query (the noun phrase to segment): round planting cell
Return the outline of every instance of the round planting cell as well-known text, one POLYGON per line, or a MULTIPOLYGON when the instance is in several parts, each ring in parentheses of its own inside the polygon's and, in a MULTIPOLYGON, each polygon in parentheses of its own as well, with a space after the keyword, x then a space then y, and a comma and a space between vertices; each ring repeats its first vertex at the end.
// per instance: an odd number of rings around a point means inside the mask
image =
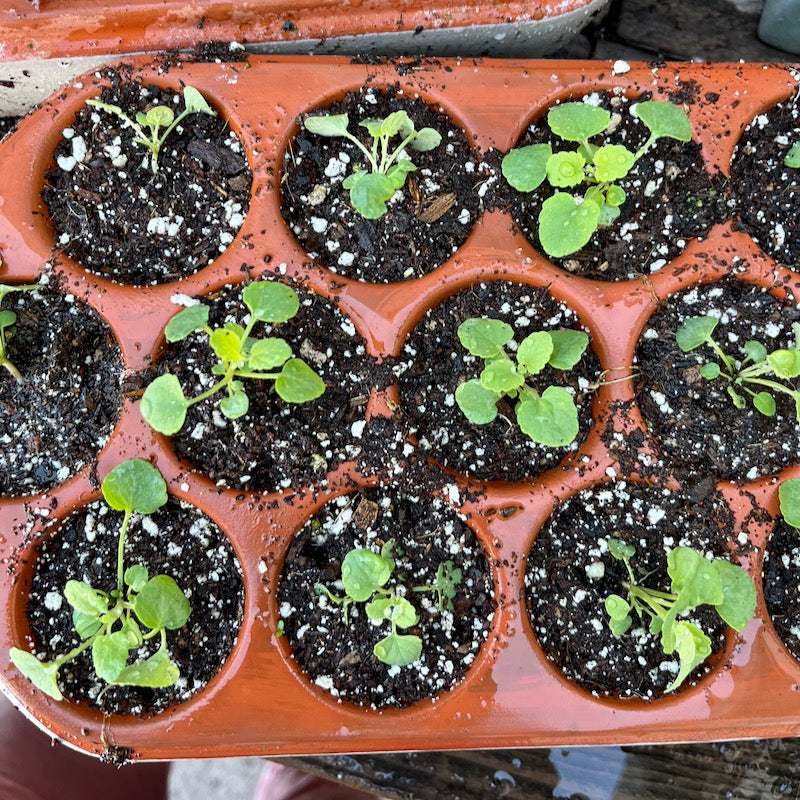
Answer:
POLYGON ((747 354, 748 342, 759 342, 770 353, 780 349, 793 349, 797 343, 793 324, 800 321, 800 312, 791 296, 781 301, 761 286, 732 279, 715 284, 700 285, 669 297, 663 306, 650 318, 640 338, 636 352, 637 377, 636 382, 637 400, 662 456, 679 479, 692 482, 711 476, 720 479, 743 481, 770 474, 794 462, 800 447, 800 428, 793 396, 760 381, 776 381, 790 391, 798 391, 798 379, 777 380, 770 372, 757 376, 754 382, 729 382, 723 374, 710 380, 701 373, 709 363, 720 364, 724 373, 729 367, 708 342, 685 352, 679 344, 678 332, 689 320, 707 316, 719 321, 710 336, 726 357, 745 367, 754 363, 747 354), (776 410, 770 415, 757 409, 754 395, 766 390, 774 400, 776 410))
POLYGON ((429 499, 386 488, 345 495, 329 503, 296 534, 288 549, 277 591, 279 611, 293 659, 314 684, 340 699, 375 708, 406 707, 425 698, 431 699, 460 683, 488 636, 495 608, 489 566, 480 543, 461 517, 439 498, 429 499), (364 549, 392 560, 387 579, 359 601, 341 603, 350 584, 342 581, 349 574, 361 587, 366 585, 357 556, 347 555, 364 549), (410 664, 381 660, 377 651, 395 653, 415 645, 407 640, 385 639, 392 636, 420 638, 421 652, 410 664), (388 600, 393 607, 377 619, 374 603, 388 600), (399 616, 400 598, 410 604, 410 619, 399 616), (393 631, 392 613, 399 622, 393 631), (445 587, 440 596, 435 587, 445 587))
MULTIPOLYGON (((726 558, 734 526, 733 514, 720 496, 712 493, 699 501, 681 493, 620 481, 582 491, 567 500, 543 526, 530 552, 525 580, 527 609, 533 630, 543 650, 570 680, 597 696, 635 697, 648 700, 660 697, 680 673, 677 653, 665 654, 659 634, 650 631, 651 617, 630 612, 632 624, 619 638, 612 633, 605 603, 610 594, 626 598, 630 577, 623 561, 611 556, 609 542, 616 539, 635 548, 629 562, 638 585, 664 592, 671 590, 667 567, 667 553, 680 546, 691 547, 705 557, 726 558)), ((709 606, 703 605, 689 613, 688 619, 708 635, 713 653, 719 653, 725 646, 725 624, 709 606)), ((694 683, 711 668, 706 662, 692 672, 688 683, 694 683)))
POLYGON ((89 271, 121 283, 147 285, 179 280, 206 266, 227 249, 241 227, 250 202, 251 172, 240 140, 219 111, 188 113, 163 141, 155 164, 150 149, 135 139, 162 139, 172 117, 177 119, 187 106, 182 94, 150 84, 123 81, 118 73, 111 72, 112 86, 104 88, 96 99, 106 107, 82 106, 57 147, 42 195, 53 225, 56 246, 89 271), (160 127, 153 131, 138 116, 159 113, 166 114, 160 127), (138 126, 144 137, 111 109, 116 108, 138 126))
MULTIPOLYGON (((698 142, 661 137, 630 169, 626 176, 613 182, 626 193, 617 218, 608 224, 599 226, 586 244, 578 250, 562 257, 548 255, 540 242, 539 219, 543 203, 557 192, 581 198, 595 181, 573 185, 559 183, 556 189, 547 179, 534 191, 516 191, 504 181, 499 201, 509 207, 514 220, 531 244, 565 271, 600 280, 621 280, 647 275, 662 268, 679 254, 692 238, 703 238, 715 223, 725 218, 727 212, 721 181, 715 181, 708 175, 698 142)), ((621 86, 612 92, 601 90, 574 99, 611 112, 607 129, 591 139, 589 144, 623 146, 634 154, 645 144, 650 133, 636 115, 636 103, 651 99, 650 92, 629 97, 621 86)), ((517 143, 516 148, 549 143, 553 152, 576 153, 579 142, 561 139, 551 131, 546 113, 532 123, 517 143)), ((674 100, 683 104, 686 97, 674 100)))
POLYGON ((3 455, 0 461, 0 495, 9 496, 40 492, 65 482, 92 461, 108 441, 122 409, 121 385, 123 366, 120 350, 108 326, 92 308, 43 279, 38 288, 25 289, 35 284, 21 284, 19 289, 2 295, 2 315, 9 315, 0 328, 0 336, 4 336, 0 355, 5 352, 5 370, 0 365, 0 439, 3 455))
POLYGON ((541 371, 527 377, 527 384, 542 398, 550 386, 563 387, 572 398, 578 413, 578 431, 573 441, 564 446, 548 446, 533 440, 520 429, 517 418, 518 402, 508 394, 497 402, 497 417, 487 424, 475 424, 468 419, 457 402, 456 393, 460 385, 479 378, 487 362, 482 358, 471 354, 459 340, 457 333, 461 324, 470 319, 487 318, 502 321, 513 328, 513 339, 503 347, 507 357, 518 358, 520 345, 528 335, 543 331, 583 330, 575 313, 551 297, 546 288, 502 281, 476 285, 458 292, 427 312, 407 338, 395 370, 398 375, 401 408, 421 446, 433 459, 446 468, 476 478, 492 480, 523 480, 557 465, 566 453, 577 450, 592 424, 592 398, 601 378, 599 361, 589 346, 570 369, 558 369, 545 362, 541 371))
MULTIPOLYGON (((227 537, 213 521, 186 502, 170 499, 165 506, 149 515, 134 514, 125 538, 124 566, 145 565, 150 577, 159 574, 173 578, 187 597, 192 610, 186 625, 167 632, 167 651, 181 674, 176 684, 165 688, 109 685, 97 678, 89 649, 60 668, 59 686, 68 700, 83 701, 108 713, 147 716, 186 700, 199 691, 218 673, 233 649, 243 617, 244 591, 240 565, 227 537)), ((34 653, 41 660, 51 661, 81 644, 73 623, 73 610, 63 594, 68 580, 84 581, 104 593, 115 590, 119 534, 123 516, 98 500, 65 519, 40 546, 32 567, 31 586, 26 608, 31 640, 17 645, 34 653)), ((136 653, 138 661, 156 653, 161 638, 148 639, 136 653)))
MULTIPOLYGON (((335 273, 365 281, 380 283, 403 281, 427 274, 452 257, 467 237, 482 212, 481 201, 475 188, 480 159, 463 130, 448 117, 445 110, 395 86, 384 89, 372 87, 349 93, 326 108, 314 109, 303 116, 304 126, 290 142, 284 155, 281 211, 292 232, 311 257, 335 273), (307 130, 308 120, 347 114, 348 129, 375 158, 377 169, 383 169, 383 153, 394 154, 407 136, 405 129, 386 139, 386 147, 372 149, 376 141, 360 122, 380 120, 404 111, 418 133, 429 127, 441 137, 439 144, 421 151, 414 148, 415 139, 385 164, 387 175, 392 166, 407 167, 410 161, 415 168, 406 174, 404 184, 385 201, 364 201, 365 190, 345 185, 359 172, 375 172, 362 149, 343 135, 327 136, 307 130), (387 211, 375 218, 382 206, 387 211)), ((366 194, 375 197, 375 189, 366 194)))

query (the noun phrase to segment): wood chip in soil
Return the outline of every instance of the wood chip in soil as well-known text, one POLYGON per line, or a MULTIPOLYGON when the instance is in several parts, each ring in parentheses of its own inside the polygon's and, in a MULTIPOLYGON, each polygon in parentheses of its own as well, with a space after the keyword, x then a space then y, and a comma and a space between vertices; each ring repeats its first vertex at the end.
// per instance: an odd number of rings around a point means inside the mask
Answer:
MULTIPOLYGON (((243 616, 244 591, 240 567, 231 545, 218 526, 192 506, 170 499, 165 507, 146 517, 134 515, 126 538, 124 567, 142 563, 151 576, 165 574, 173 578, 187 595, 192 611, 186 626, 166 634, 170 656, 178 666, 181 677, 176 685, 161 689, 126 686, 108 686, 95 676, 89 650, 61 668, 59 684, 66 697, 74 701, 84 701, 111 714, 150 715, 183 701, 200 691, 221 669, 234 646, 243 616)), ((34 576, 26 611, 34 639, 34 652, 49 661, 80 644, 72 624, 72 609, 62 596, 67 580, 85 580, 97 589, 108 592, 115 588, 118 537, 123 515, 110 510, 104 503, 96 502, 67 520, 43 545, 34 566, 34 576)), ((153 654, 161 641, 159 637, 146 643, 139 651, 140 659, 153 654)))
POLYGON ((505 400, 500 401, 498 418, 487 425, 475 425, 467 419, 454 400, 456 388, 460 383, 479 376, 484 363, 467 352, 458 340, 457 329, 464 320, 475 317, 499 319, 514 327, 517 346, 524 337, 538 330, 581 327, 577 315, 549 296, 546 289, 507 282, 498 281, 477 285, 456 293, 428 312, 409 335, 394 369, 398 377, 401 407, 412 434, 418 438, 421 449, 446 468, 480 479, 519 481, 557 465, 566 453, 577 450, 592 424, 592 401, 595 386, 600 379, 600 365, 590 346, 576 367, 568 371, 546 368, 527 382, 540 392, 550 385, 561 385, 574 396, 579 413, 579 432, 575 442, 566 447, 552 448, 534 442, 519 429, 513 409, 505 400))
MULTIPOLYGON (((800 320, 800 311, 794 302, 782 302, 760 287, 732 279, 716 284, 699 286, 670 297, 646 324, 636 349, 636 397, 644 418, 655 439, 655 448, 679 481, 693 483, 709 475, 721 479, 744 481, 772 473, 796 461, 800 446, 800 433, 793 398, 780 392, 773 393, 777 406, 776 416, 768 417, 757 411, 748 397, 746 409, 735 409, 723 379, 706 380, 698 373, 702 364, 719 360, 707 345, 685 354, 676 343, 676 331, 686 318, 711 314, 721 320, 712 336, 727 354, 739 360, 744 359, 743 345, 749 340, 758 340, 770 350, 793 347, 796 342, 791 324, 800 320)), ((800 380, 789 381, 795 391, 800 387, 800 380)))
MULTIPOLYGON (((251 176, 242 141, 231 131, 219 108, 215 117, 202 113, 189 114, 169 135, 159 153, 157 173, 152 170, 149 149, 133 142, 134 134, 114 114, 89 106, 82 106, 57 147, 42 194, 54 228, 55 246, 91 272, 125 284, 148 285, 181 279, 211 263, 230 245, 240 228, 249 207, 251 176)), ((155 105, 167 105, 177 116, 184 108, 182 94, 123 81, 115 71, 107 72, 114 85, 99 92, 99 100, 120 106, 130 117, 155 105)))
POLYGON ((92 462, 108 440, 121 412, 122 403, 121 388, 123 365, 120 349, 108 326, 93 309, 70 295, 45 286, 35 291, 12 292, 3 299, 2 308, 17 313, 16 322, 5 342, 8 357, 21 373, 23 382, 18 383, 6 369, 0 368, 0 440, 3 444, 3 457, 0 461, 0 495, 16 495, 40 492, 62 483, 92 462))
MULTIPOLYGON (((302 128, 288 146, 283 166, 281 211, 286 222, 308 254, 333 272, 364 281, 382 283, 403 281, 427 274, 448 260, 464 242, 482 212, 478 190, 479 156, 471 147, 463 131, 450 120, 442 110, 428 105, 422 98, 404 96, 394 86, 385 92, 373 87, 350 93, 329 107, 310 110, 309 115, 348 113, 350 121, 348 129, 370 149, 372 140, 358 122, 368 118, 384 118, 395 111, 406 110, 417 129, 432 127, 442 135, 441 145, 424 153, 409 148, 406 153, 418 170, 410 174, 400 196, 396 194, 384 216, 375 220, 365 219, 352 207, 348 191, 341 186, 345 177, 366 160, 359 147, 341 137, 328 138, 309 133, 302 128)), ((397 136, 389 143, 395 147, 401 141, 397 136)))
MULTIPOLYGON (((568 271, 598 280, 618 281, 650 274, 662 268, 679 254, 693 238, 703 239, 712 226, 728 216, 723 179, 713 180, 707 173, 699 145, 693 141, 686 143, 671 139, 661 139, 634 166, 626 177, 617 182, 627 195, 619 216, 610 226, 600 227, 582 249, 562 258, 552 258, 553 263, 568 271)), ((603 91, 587 95, 584 99, 611 111, 613 131, 591 139, 593 144, 621 144, 634 152, 646 142, 648 129, 631 114, 633 103, 650 99, 649 93, 633 99, 603 91)), ((509 210, 516 224, 535 248, 547 258, 538 238, 538 217, 542 203, 556 191, 546 182, 531 193, 514 191, 502 178, 495 193, 493 203, 509 210)), ((547 125, 546 111, 541 120, 534 121, 515 146, 519 147, 546 142, 552 146, 554 152, 575 149, 551 134, 547 125)))
POLYGON ((387 487, 348 495, 327 504, 292 540, 278 585, 278 605, 293 658, 314 684, 341 700, 376 708, 403 707, 446 691, 463 679, 487 637, 495 609, 489 568, 482 547, 469 527, 445 503, 423 490, 415 497, 387 487), (392 630, 390 624, 374 625, 365 613, 363 603, 351 603, 345 625, 341 607, 314 591, 318 582, 342 596, 341 567, 345 554, 357 546, 378 552, 388 540, 393 540, 396 567, 386 589, 397 588, 414 606, 420 618, 419 624, 402 632, 421 636, 423 643, 421 658, 409 666, 388 666, 375 658, 372 647, 392 630), (454 599, 454 610, 440 610, 434 593, 413 592, 412 587, 432 584, 440 564, 449 560, 464 573, 454 599))
MULTIPOLYGON (((548 658, 555 662, 567 678, 597 696, 637 697, 648 700, 660 697, 678 673, 678 657, 664 655, 659 638, 648 632, 649 619, 634 626, 620 638, 612 636, 603 603, 609 594, 625 595, 623 583, 628 578, 624 564, 609 555, 607 539, 617 536, 637 549, 630 561, 639 582, 650 588, 669 591, 670 581, 667 571, 667 552, 678 546, 691 546, 705 555, 726 556, 728 540, 733 536, 733 514, 716 492, 698 502, 678 493, 620 481, 585 490, 566 501, 544 525, 530 551, 525 579, 527 608, 533 630, 548 658)), ((712 655, 724 647, 726 626, 712 609, 702 607, 689 613, 688 619, 699 625, 712 641, 712 655)), ((710 667, 701 664, 683 685, 695 683, 710 667)))

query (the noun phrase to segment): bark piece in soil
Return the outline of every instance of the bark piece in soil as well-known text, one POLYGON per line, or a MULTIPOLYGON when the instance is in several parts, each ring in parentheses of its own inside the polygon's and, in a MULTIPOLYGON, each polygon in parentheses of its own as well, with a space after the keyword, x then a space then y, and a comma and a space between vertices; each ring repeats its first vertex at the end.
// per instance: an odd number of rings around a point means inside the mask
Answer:
POLYGON ((64 482, 91 462, 106 443, 120 415, 122 406, 121 384, 123 365, 120 349, 108 326, 92 308, 72 297, 50 288, 44 287, 33 292, 12 292, 5 297, 2 308, 16 312, 16 324, 5 342, 8 356, 24 378, 20 384, 4 369, 0 369, 0 439, 3 443, 3 457, 0 461, 0 496, 40 492, 64 482))
MULTIPOLYGON (((367 118, 384 118, 394 111, 406 110, 417 129, 432 127, 442 135, 442 144, 428 152, 406 151, 417 170, 409 175, 401 197, 390 201, 387 213, 377 220, 364 219, 350 204, 349 192, 341 186, 343 179, 366 160, 360 149, 346 139, 321 137, 301 129, 290 144, 284 159, 282 187, 282 215, 308 255, 335 273, 365 281, 380 283, 403 281, 427 274, 452 257, 465 240, 481 213, 480 199, 475 188, 479 159, 462 130, 447 117, 443 110, 429 106, 423 99, 404 96, 392 88, 385 92, 373 87, 352 94, 324 109, 315 109, 309 115, 349 113, 349 130, 370 148, 372 140, 358 123, 367 118)), ((394 148, 401 140, 397 137, 390 143, 394 148)))
POLYGON ((289 547, 278 587, 278 605, 294 660, 316 685, 331 692, 334 697, 375 708, 403 707, 446 691, 462 679, 487 638, 494 611, 492 583, 486 558, 473 532, 454 511, 422 490, 417 498, 387 488, 360 492, 330 502, 300 530, 289 547), (350 604, 348 625, 344 624, 342 608, 313 590, 319 582, 341 597, 341 564, 347 552, 358 546, 378 551, 388 540, 394 540, 395 569, 386 589, 398 588, 414 606, 420 618, 418 625, 403 632, 421 636, 423 643, 422 656, 409 667, 389 667, 374 656, 372 647, 390 631, 390 624, 376 626, 368 619, 362 602, 350 604), (464 574, 457 588, 453 611, 440 611, 434 593, 415 593, 411 587, 433 584, 439 565, 450 559, 464 574))
MULTIPOLYGON (((800 311, 793 301, 780 301, 760 287, 734 280, 727 280, 717 284, 699 286, 672 296, 649 320, 638 343, 635 358, 637 366, 636 397, 644 418, 656 440, 655 445, 667 465, 682 482, 693 483, 707 476, 736 481, 751 480, 774 472, 796 461, 800 446, 800 431, 792 398, 780 392, 773 392, 777 405, 777 414, 770 418, 757 411, 748 398, 747 407, 741 410, 734 408, 723 379, 706 380, 698 373, 702 364, 718 360, 711 348, 705 346, 685 354, 678 346, 675 337, 679 325, 688 317, 711 315, 721 319, 713 336, 727 354, 742 360, 744 343, 751 339, 761 342, 770 350, 794 347, 792 323, 800 321, 800 311)), ((793 389, 800 389, 800 381, 791 381, 793 389)))
MULTIPOLYGON (((179 668, 181 677, 176 685, 161 689, 127 686, 108 686, 96 677, 88 650, 61 668, 59 683, 66 698, 101 708, 107 713, 145 715, 159 712, 171 705, 182 702, 201 690, 219 671, 234 646, 243 615, 244 591, 240 568, 232 546, 217 525, 189 504, 170 499, 165 507, 144 518, 134 514, 125 542, 125 567, 142 563, 151 575, 166 574, 175 580, 188 597, 192 611, 186 626, 167 635, 170 656, 179 668)), ((72 610, 62 595, 67 579, 85 580, 97 589, 108 592, 115 588, 118 538, 123 515, 109 509, 103 502, 96 502, 66 520, 41 547, 34 565, 33 579, 26 611, 33 638, 33 652, 49 661, 80 644, 72 623, 72 610)), ((138 651, 139 658, 150 656, 160 644, 157 636, 138 651)))
POLYGON ((514 327, 516 344, 533 331, 564 328, 581 328, 575 313, 551 298, 545 289, 507 282, 497 281, 478 285, 455 294, 428 312, 418 323, 407 339, 395 370, 398 375, 401 407, 409 422, 411 433, 417 436, 421 447, 445 468, 484 480, 522 480, 557 465, 566 453, 577 449, 591 426, 593 387, 601 377, 599 363, 590 346, 576 367, 568 371, 546 368, 528 381, 539 393, 550 385, 562 385, 575 396, 579 417, 579 432, 575 442, 565 447, 551 448, 534 442, 519 429, 513 409, 507 403, 501 402, 498 417, 490 424, 481 426, 470 423, 453 399, 457 386, 466 380, 478 377, 483 366, 481 361, 468 353, 458 341, 457 329, 464 320, 474 317, 488 317, 502 320, 514 327))
MULTIPOLYGON (((612 635, 604 608, 605 598, 611 594, 625 595, 623 583, 628 577, 623 563, 610 556, 606 540, 616 536, 637 548, 631 564, 644 586, 669 592, 670 584, 666 561, 668 552, 678 546, 690 546, 703 553, 718 557, 727 555, 726 545, 733 534, 733 515, 717 492, 697 503, 680 494, 621 481, 579 492, 558 509, 539 533, 530 552, 525 581, 528 612, 534 632, 547 657, 556 663, 565 676, 597 696, 637 697, 649 700, 660 696, 677 675, 678 657, 664 655, 659 638, 646 630, 650 620, 638 625, 636 618, 630 631, 618 639, 612 635), (603 577, 590 577, 586 569, 601 571, 603 577)), ((701 606, 688 615, 711 639, 713 654, 724 648, 726 627, 713 609, 701 606)), ((711 667, 707 664, 699 666, 683 685, 694 683, 711 667)))
MULTIPOLYGON (((149 149, 133 142, 134 133, 114 115, 86 105, 80 109, 57 149, 42 194, 54 226, 56 246, 89 271, 124 284, 147 285, 179 280, 206 266, 227 249, 241 226, 249 206, 251 175, 242 144, 222 115, 190 114, 168 136, 159 154, 157 173, 152 172, 149 149)), ((99 100, 120 106, 130 117, 155 105, 167 105, 178 115, 184 108, 181 94, 151 86, 120 82, 119 76, 111 72, 114 85, 101 91, 99 100)))
MULTIPOLYGON (((628 194, 613 225, 599 228, 581 250, 562 258, 552 258, 553 263, 568 271, 599 280, 615 281, 647 275, 660 269, 677 256, 692 238, 703 238, 714 224, 726 217, 725 196, 721 188, 721 181, 714 182, 707 173, 699 145, 694 141, 686 143, 671 139, 661 139, 634 166, 627 177, 616 182, 628 194)), ((634 99, 602 91, 588 97, 612 113, 612 125, 619 116, 619 122, 613 132, 593 139, 592 144, 621 144, 634 152, 646 142, 648 129, 629 112, 633 103, 649 99, 649 93, 634 99)), ((548 259, 538 238, 538 218, 542 203, 556 191, 546 182, 531 193, 522 193, 514 190, 502 179, 495 203, 509 208, 514 221, 533 246, 548 259)), ((547 142, 552 146, 554 152, 575 149, 550 133, 545 113, 540 120, 534 121, 515 147, 547 142)))
MULTIPOLYGON (((235 421, 224 418, 218 408, 219 394, 191 407, 182 430, 172 439, 176 454, 217 484, 244 489, 270 490, 321 482, 327 472, 336 468, 341 462, 358 458, 370 440, 369 428, 365 425, 367 404, 371 388, 383 382, 380 372, 351 321, 322 297, 295 285, 300 297, 300 308, 295 318, 275 326, 273 334, 287 340, 295 356, 303 359, 322 377, 326 387, 322 396, 307 404, 287 404, 276 394, 273 381, 244 379, 244 388, 250 400, 249 413, 235 421)), ((210 373, 216 360, 204 334, 199 333, 167 346, 157 368, 177 376, 187 397, 194 397, 218 379, 210 373)), ((241 299, 241 285, 203 299, 210 304, 210 324, 213 328, 231 321, 243 324, 248 310, 241 299)), ((259 323, 252 333, 256 338, 271 335, 271 326, 259 323)))
POLYGON ((796 270, 800 264, 800 237, 796 234, 800 229, 800 169, 787 167, 783 161, 793 144, 800 141, 800 111, 795 98, 779 104, 756 117, 747 128, 736 148, 731 166, 731 184, 735 207, 741 227, 748 232, 764 251, 781 263, 796 270))
POLYGON ((796 659, 800 662, 800 631, 797 626, 800 615, 800 538, 797 530, 781 519, 778 519, 766 547, 763 566, 762 581, 765 603, 772 623, 783 644, 796 659))

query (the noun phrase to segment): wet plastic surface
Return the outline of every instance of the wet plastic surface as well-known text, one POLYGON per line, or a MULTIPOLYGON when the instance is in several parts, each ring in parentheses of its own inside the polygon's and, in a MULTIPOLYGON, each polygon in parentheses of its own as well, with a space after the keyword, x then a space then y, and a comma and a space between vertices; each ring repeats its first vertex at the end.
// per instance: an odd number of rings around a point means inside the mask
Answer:
MULTIPOLYGON (((496 593, 504 596, 488 641, 462 685, 432 703, 422 702, 407 710, 378 713, 341 704, 299 674, 277 632, 278 616, 273 590, 290 537, 310 514, 349 483, 344 474, 330 474, 326 492, 299 492, 270 509, 270 498, 220 490, 176 461, 168 444, 141 421, 134 397, 127 400, 118 429, 97 461, 100 477, 126 456, 153 457, 175 496, 190 499, 221 525, 233 542, 243 567, 246 593, 245 619, 237 648, 219 676, 195 698, 152 719, 109 719, 75 704, 50 702, 8 665, 8 647, 22 643, 32 537, 52 518, 98 495, 88 470, 47 495, 0 499, 0 555, 13 568, 0 576, 0 670, 4 689, 33 716, 70 744, 98 753, 110 745, 129 747, 137 757, 154 758, 682 741, 797 735, 800 716, 800 667, 779 642, 760 598, 755 619, 728 646, 721 660, 699 685, 653 703, 597 699, 569 684, 543 656, 520 605, 525 555, 555 501, 606 478, 610 468, 623 477, 599 437, 609 402, 633 399, 630 380, 606 384, 597 394, 595 426, 579 450, 556 469, 524 485, 494 484, 463 508, 496 566, 496 593)), ((675 262, 646 278, 612 285, 583 279, 560 271, 533 250, 502 212, 485 213, 462 248, 441 268, 418 280, 389 286, 360 284, 314 267, 286 228, 279 211, 279 182, 284 149, 296 128, 296 116, 366 82, 376 85, 396 84, 441 105, 473 136, 478 148, 509 149, 529 122, 556 99, 616 86, 651 90, 661 98, 682 87, 696 96, 688 111, 710 169, 726 172, 738 136, 753 116, 790 95, 796 86, 787 68, 752 65, 635 66, 620 76, 600 64, 468 61, 376 66, 338 60, 253 58, 245 64, 196 64, 159 71, 139 63, 141 78, 176 87, 181 79, 213 100, 245 143, 254 178, 251 209, 232 246, 211 265, 178 284, 127 290, 91 275, 59 255, 55 270, 66 276, 68 289, 103 313, 120 341, 127 369, 138 372, 158 353, 163 325, 176 310, 171 294, 202 294, 229 282, 275 272, 303 278, 353 320, 374 356, 398 353, 408 332, 428 307, 475 281, 503 278, 545 287, 575 310, 590 330, 603 367, 619 379, 630 375, 636 337, 661 298, 699 281, 709 282, 735 271, 742 280, 781 284, 800 297, 800 277, 766 258, 750 238, 727 223, 717 226, 704 242, 693 241, 675 262)), ((29 116, 0 147, 0 168, 6 185, 0 204, 0 251, 4 260, 2 281, 33 281, 50 257, 54 242, 38 193, 55 144, 83 101, 98 92, 93 79, 85 78, 29 116)), ((775 514, 778 488, 769 477, 746 486, 748 496, 734 486, 721 487, 741 518, 749 512, 752 498, 775 514)), ((771 527, 750 525, 750 541, 757 548, 746 565, 759 586, 763 548, 771 527)), ((635 414, 623 424, 642 424, 635 414)))

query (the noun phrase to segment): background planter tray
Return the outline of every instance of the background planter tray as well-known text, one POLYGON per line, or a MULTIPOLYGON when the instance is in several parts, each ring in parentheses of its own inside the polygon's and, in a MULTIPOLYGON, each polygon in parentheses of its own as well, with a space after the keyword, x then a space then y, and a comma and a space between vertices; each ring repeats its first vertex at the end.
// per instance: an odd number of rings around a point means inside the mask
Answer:
MULTIPOLYGON (((760 591, 756 616, 698 685, 652 703, 597 699, 567 683, 541 653, 519 600, 523 596, 524 556, 555 502, 620 471, 598 436, 608 402, 633 399, 629 380, 603 386, 595 403, 596 423, 580 450, 565 462, 580 469, 556 469, 525 484, 473 485, 478 497, 464 506, 493 563, 499 605, 488 640, 462 685, 431 703, 379 713, 340 704, 297 673, 278 630, 274 587, 290 538, 312 511, 351 485, 346 469, 330 475, 325 493, 298 492, 289 506, 276 498, 221 490, 177 462, 168 443, 142 423, 134 398, 127 399, 120 423, 95 465, 53 491, 24 498, 0 498, 0 557, 9 568, 0 575, 0 671, 3 689, 27 713, 70 744, 98 754, 111 745, 130 748, 133 757, 152 758, 680 741, 795 735, 800 714, 800 665, 784 649, 769 620, 760 591), (244 625, 232 657, 205 691, 151 719, 106 718, 75 703, 52 703, 41 695, 8 663, 8 647, 23 642, 27 624, 23 614, 33 541, 46 522, 98 496, 96 480, 127 456, 153 457, 175 496, 190 499, 223 527, 242 562, 246 594, 244 625)), ((530 121, 555 100, 600 88, 650 89, 661 98, 680 88, 696 98, 688 111, 710 169, 727 172, 733 148, 743 128, 754 116, 797 90, 787 68, 752 65, 634 65, 622 75, 598 64, 475 61, 364 65, 340 59, 250 58, 247 63, 156 66, 133 58, 133 77, 176 88, 181 80, 200 89, 228 119, 245 144, 253 175, 252 206, 233 244, 215 262, 181 283, 129 290, 91 275, 65 257, 54 255, 55 270, 67 277, 69 290, 88 301, 109 321, 130 371, 142 370, 161 346, 160 331, 177 307, 169 301, 173 293, 201 294, 250 275, 284 274, 303 278, 353 320, 374 356, 399 352, 406 334, 429 306, 475 281, 502 277, 545 287, 575 310, 590 330, 602 364, 618 377, 629 375, 636 338, 660 298, 700 281, 711 282, 734 271, 744 280, 784 286, 800 298, 800 276, 775 264, 745 235, 722 223, 702 242, 692 242, 674 263, 645 279, 612 284, 582 279, 556 269, 515 232, 506 213, 486 213, 455 257, 431 274, 403 285, 362 285, 312 266, 281 219, 279 190, 282 157, 300 114, 364 84, 396 84, 444 107, 481 148, 510 148, 530 121)), ((97 94, 99 79, 85 76, 31 114, 0 146, 0 169, 5 185, 0 206, 1 280, 33 281, 51 257, 55 241, 38 194, 54 148, 84 100, 97 94)), ((756 502, 777 513, 775 477, 722 489, 741 521, 756 502)), ((745 563, 759 588, 763 550, 772 524, 749 525, 753 553, 745 563)))

